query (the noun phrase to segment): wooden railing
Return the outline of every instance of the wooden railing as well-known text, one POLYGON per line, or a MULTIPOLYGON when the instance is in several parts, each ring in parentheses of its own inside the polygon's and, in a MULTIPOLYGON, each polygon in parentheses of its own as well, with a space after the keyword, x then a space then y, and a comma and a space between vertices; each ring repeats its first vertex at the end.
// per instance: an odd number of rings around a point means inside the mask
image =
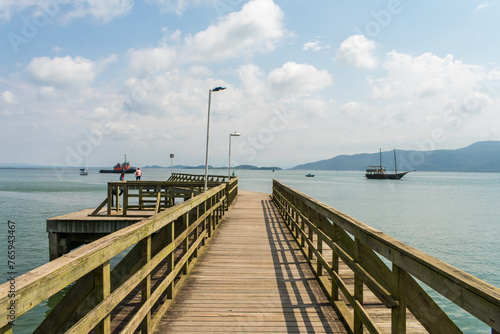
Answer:
MULTIPOLYGON (((181 173, 173 173, 168 180, 168 181, 175 182, 189 182, 204 181, 205 177, 204 175, 185 174, 181 173)), ((215 175, 208 175, 208 182, 226 182, 229 180, 229 176, 215 175)))
POLYGON ((34 333, 55 333, 59 332, 80 333, 87 333, 94 328, 96 333, 109 333, 112 312, 137 286, 141 295, 140 306, 130 314, 130 318, 119 331, 130 334, 139 328, 144 333, 151 333, 169 307, 178 290, 195 264, 200 253, 213 234, 224 214, 226 203, 227 185, 224 183, 149 218, 111 234, 18 277, 15 282, 15 296, 8 291, 12 289, 8 282, 0 286, 0 333, 12 333, 12 328, 8 316, 11 311, 9 307, 13 304, 13 314, 18 317, 66 287, 71 286, 64 296, 40 325, 34 333), (109 261, 116 256, 121 256, 129 247, 133 247, 112 270, 109 261))
MULTIPOLYGON (((178 174, 173 174, 182 176, 173 181, 132 181, 108 182, 107 197, 91 214, 92 215, 98 215, 103 208, 107 206, 107 215, 117 214, 126 215, 131 210, 152 210, 157 213, 164 209, 175 205, 175 199, 180 198, 186 200, 204 192, 204 181, 197 180, 200 175, 178 174), (187 177, 192 175, 192 178, 187 177)), ((236 176, 228 182, 227 195, 228 200, 226 207, 230 205, 237 193, 238 179, 236 176)), ((207 184, 209 188, 216 187, 223 182, 210 180, 207 184)))
POLYGON ((363 305, 363 288, 368 287, 386 307, 391 309, 392 333, 406 333, 406 307, 430 333, 463 333, 414 279, 418 279, 492 328, 492 333, 500 333, 500 289, 470 275, 409 246, 275 180, 274 179, 272 196, 275 203, 297 242, 301 247, 324 290, 330 298, 332 305, 354 333, 363 333, 363 327, 371 333, 381 333, 363 305), (354 272, 354 292, 349 290, 339 274, 339 263, 340 259, 354 272), (332 250, 332 259, 324 258, 325 246, 332 250), (392 270, 385 264, 377 254, 381 255, 392 263, 392 270), (351 306, 354 312, 349 311, 347 305, 351 306), (345 299, 340 298, 341 293, 345 299))

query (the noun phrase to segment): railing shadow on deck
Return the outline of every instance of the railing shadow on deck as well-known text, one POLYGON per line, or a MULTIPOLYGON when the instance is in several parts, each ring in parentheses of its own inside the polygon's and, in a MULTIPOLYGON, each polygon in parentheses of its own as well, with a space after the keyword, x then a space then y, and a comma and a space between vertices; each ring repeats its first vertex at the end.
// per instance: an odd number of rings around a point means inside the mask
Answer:
POLYGON ((329 316, 320 308, 321 304, 317 299, 310 283, 313 278, 307 278, 304 269, 309 270, 309 267, 304 268, 305 259, 300 260, 297 253, 300 249, 296 243, 289 239, 290 232, 284 224, 275 218, 277 216, 271 212, 275 210, 270 200, 261 202, 263 209, 269 243, 271 249, 273 262, 275 268, 276 280, 280 297, 287 329, 291 333, 297 330, 299 323, 295 311, 299 311, 302 319, 300 322, 307 326, 313 327, 310 315, 306 310, 311 309, 311 305, 317 306, 314 310, 319 318, 326 333, 333 331, 327 320, 329 316), (303 283, 307 295, 302 294, 297 284, 303 283), (285 257, 288 253, 292 258, 285 257))
POLYGON ((493 334, 500 334, 500 289, 491 285, 409 246, 273 179, 273 189, 272 198, 296 241, 306 255, 315 274, 336 311, 354 333, 363 333, 363 328, 372 334, 381 332, 363 304, 363 290, 366 286, 391 312, 392 333, 405 333, 407 308, 430 333, 463 333, 456 325, 415 280, 420 280, 434 290, 491 327, 493 334), (354 274, 354 292, 349 290, 339 274, 339 261, 343 261, 354 274), (325 258, 323 247, 329 247, 332 253, 332 259, 325 258), (392 263, 392 270, 383 262, 379 256, 384 257, 392 263), (355 310, 352 313, 348 306, 355 310))
POLYGON ((144 333, 151 333, 170 305, 173 299, 224 216, 224 212, 236 197, 238 180, 234 178, 188 200, 130 226, 108 235, 16 278, 16 295, 9 294, 10 285, 8 282, 0 286, 0 333, 12 333, 12 325, 8 319, 10 305, 15 305, 15 317, 17 318, 66 287, 70 287, 66 294, 39 326, 35 333, 87 333, 93 330, 96 333, 108 333, 112 332, 111 319, 122 315, 118 305, 134 291, 138 292, 139 299, 135 308, 127 317, 126 322, 119 325, 117 330, 129 333, 139 329, 144 333), (125 257, 111 270, 110 259, 132 247, 125 257))

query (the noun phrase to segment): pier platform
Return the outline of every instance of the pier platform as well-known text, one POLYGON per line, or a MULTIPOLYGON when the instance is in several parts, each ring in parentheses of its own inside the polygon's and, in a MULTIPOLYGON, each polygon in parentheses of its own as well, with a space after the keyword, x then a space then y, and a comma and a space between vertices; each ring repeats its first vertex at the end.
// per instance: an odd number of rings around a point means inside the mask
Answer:
POLYGON ((250 333, 272 332, 279 333, 348 333, 333 310, 304 257, 287 228, 268 194, 240 191, 238 197, 192 272, 155 331, 155 333, 237 333, 241 332, 250 333))

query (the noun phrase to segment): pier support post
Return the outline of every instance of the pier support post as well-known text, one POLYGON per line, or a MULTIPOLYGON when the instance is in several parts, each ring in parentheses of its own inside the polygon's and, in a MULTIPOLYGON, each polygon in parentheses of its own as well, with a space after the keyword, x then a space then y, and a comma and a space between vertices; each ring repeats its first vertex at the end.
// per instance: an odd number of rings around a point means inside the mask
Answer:
POLYGON ((51 261, 56 259, 62 255, 68 253, 69 251, 69 247, 67 238, 60 236, 59 233, 51 232, 49 232, 49 260, 51 261))

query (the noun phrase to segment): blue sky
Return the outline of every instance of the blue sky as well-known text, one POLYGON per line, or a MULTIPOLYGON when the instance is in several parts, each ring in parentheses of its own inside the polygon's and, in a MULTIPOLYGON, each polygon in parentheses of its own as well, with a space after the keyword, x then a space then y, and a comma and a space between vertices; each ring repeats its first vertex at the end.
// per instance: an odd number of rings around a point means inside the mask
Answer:
POLYGON ((204 163, 208 98, 208 90, 221 85, 228 89, 212 94, 210 133, 210 165, 227 166, 229 133, 236 131, 243 134, 232 141, 232 165, 245 164, 287 167, 340 155, 398 149, 452 149, 466 146, 478 140, 500 140, 500 99, 499 32, 500 3, 492 1, 411 1, 399 0, 360 2, 277 0, 152 0, 148 1, 116 0, 103 2, 95 0, 9 0, 0 2, 0 139, 2 143, 0 163, 27 163, 57 166, 81 166, 84 155, 89 166, 112 166, 126 154, 133 165, 170 165, 169 153, 175 153, 175 164, 199 165, 204 163))

